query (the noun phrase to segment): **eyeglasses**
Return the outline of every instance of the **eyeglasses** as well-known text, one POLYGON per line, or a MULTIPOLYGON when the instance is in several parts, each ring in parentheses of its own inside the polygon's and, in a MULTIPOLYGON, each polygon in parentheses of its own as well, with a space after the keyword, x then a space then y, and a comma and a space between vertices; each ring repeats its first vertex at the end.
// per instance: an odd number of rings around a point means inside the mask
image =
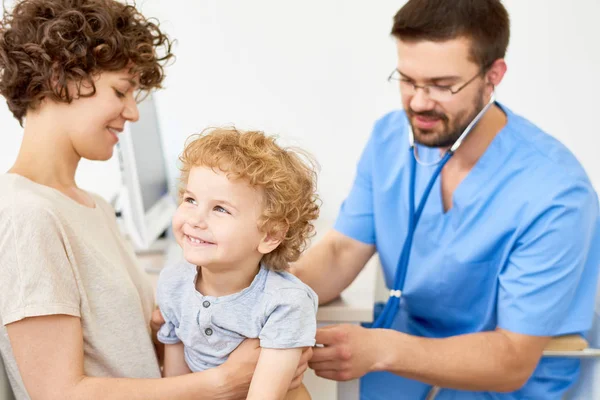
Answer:
POLYGON ((388 81, 399 81, 401 93, 410 97, 415 94, 418 89, 423 89, 430 99, 434 101, 443 102, 451 100, 453 95, 454 95, 461 91, 483 73, 485 72, 485 69, 480 70, 478 73, 459 87, 455 89, 450 86, 437 85, 433 84, 425 85, 418 85, 410 80, 403 77, 397 69, 394 69, 388 78, 388 81))

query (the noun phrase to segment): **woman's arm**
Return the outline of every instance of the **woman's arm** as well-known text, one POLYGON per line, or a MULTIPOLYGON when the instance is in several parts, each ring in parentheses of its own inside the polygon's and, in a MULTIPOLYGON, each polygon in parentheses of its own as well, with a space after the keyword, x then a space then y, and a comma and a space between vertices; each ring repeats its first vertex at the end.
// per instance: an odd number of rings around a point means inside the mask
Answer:
POLYGON ((182 375, 192 373, 188 366, 185 360, 184 353, 184 346, 182 342, 175 344, 169 344, 165 345, 164 361, 163 374, 164 377, 170 377, 182 375))
MULTIPOLYGON (((246 398, 249 385, 253 375, 260 352, 259 339, 246 339, 230 354, 226 362, 219 368, 224 370, 226 381, 231 389, 230 398, 235 399, 237 395, 241 398, 246 398)), ((312 347, 303 348, 301 357, 294 374, 290 389, 296 389, 301 386, 304 373, 308 367, 308 361, 312 358, 313 352, 312 347)), ((154 337, 160 327, 165 321, 159 309, 153 313, 151 324, 154 337)))
POLYGON ((284 398, 289 389, 302 353, 302 348, 284 349, 277 349, 263 348, 253 377, 247 399, 250 400, 279 400, 284 398))
POLYGON ((80 399, 143 400, 182 399, 244 399, 256 360, 250 347, 253 343, 240 345, 234 363, 226 363, 219 367, 203 372, 168 378, 155 379, 105 378, 88 377, 84 374, 83 363, 83 337, 80 318, 64 315, 53 315, 28 318, 6 325, 13 352, 26 389, 32 400, 61 399, 76 400, 80 399))

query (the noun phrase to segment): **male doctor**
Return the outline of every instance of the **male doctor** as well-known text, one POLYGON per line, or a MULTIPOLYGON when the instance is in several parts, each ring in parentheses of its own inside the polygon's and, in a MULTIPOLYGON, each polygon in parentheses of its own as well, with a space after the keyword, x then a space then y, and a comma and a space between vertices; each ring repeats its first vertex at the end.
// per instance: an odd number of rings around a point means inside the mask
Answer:
POLYGON ((378 251, 388 288, 393 285, 403 244, 408 232, 411 173, 416 167, 414 196, 417 205, 435 170, 436 164, 479 114, 483 114, 437 177, 415 231, 400 304, 390 329, 370 329, 342 324, 318 330, 317 343, 310 365, 319 376, 335 380, 361 379, 361 400, 424 399, 433 384, 442 387, 436 399, 560 399, 578 377, 578 359, 541 358, 543 350, 552 336, 585 332, 590 329, 600 261, 600 228, 598 198, 581 165, 563 145, 503 104, 491 100, 507 69, 504 58, 509 39, 509 17, 500 0, 410 0, 396 13, 391 34, 397 39, 398 65, 389 77, 398 82, 404 111, 393 111, 377 121, 358 165, 354 185, 341 208, 334 228, 296 263, 291 271, 314 288, 323 304, 337 297, 355 278, 372 255, 378 251), (412 128, 416 148, 410 151, 409 133, 412 128))

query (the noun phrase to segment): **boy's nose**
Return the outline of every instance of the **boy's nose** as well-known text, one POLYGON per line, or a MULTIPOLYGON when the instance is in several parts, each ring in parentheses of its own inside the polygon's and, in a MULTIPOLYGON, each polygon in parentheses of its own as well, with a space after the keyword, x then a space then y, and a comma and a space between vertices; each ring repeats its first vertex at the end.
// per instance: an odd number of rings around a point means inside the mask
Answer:
POLYGON ((195 213, 194 214, 194 215, 191 221, 190 221, 194 228, 202 229, 206 229, 207 227, 206 217, 205 213, 199 211, 195 213))

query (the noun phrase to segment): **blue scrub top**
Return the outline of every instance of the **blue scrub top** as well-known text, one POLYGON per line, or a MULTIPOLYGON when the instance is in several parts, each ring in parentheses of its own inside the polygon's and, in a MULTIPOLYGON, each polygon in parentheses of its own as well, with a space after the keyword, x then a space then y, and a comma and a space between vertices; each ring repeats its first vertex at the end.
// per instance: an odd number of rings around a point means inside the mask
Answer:
MULTIPOLYGON (((551 336, 584 332, 591 327, 600 260, 600 224, 598 198, 581 165, 563 145, 523 118, 497 103, 507 116, 507 124, 497 135, 472 170, 455 190, 451 209, 444 213, 439 178, 432 190, 416 230, 400 310, 392 328, 415 335, 435 338, 492 330, 498 327, 514 332, 530 335, 551 336)), ((335 227, 337 231, 362 242, 376 245, 388 287, 392 286, 402 246, 407 233, 410 171, 410 153, 407 136, 408 121, 404 112, 396 111, 385 116, 377 122, 359 163, 353 188, 341 208, 335 227)), ((559 399, 578 377, 579 360, 543 358, 531 378, 520 391, 508 394, 463 392, 443 389, 436 399, 559 399)), ((387 373, 372 373, 361 379, 361 400, 422 399, 430 386, 387 373)), ((415 204, 419 203, 422 194, 435 168, 417 165, 415 204)), ((439 150, 419 146, 420 159, 436 160, 441 156, 439 150)))

